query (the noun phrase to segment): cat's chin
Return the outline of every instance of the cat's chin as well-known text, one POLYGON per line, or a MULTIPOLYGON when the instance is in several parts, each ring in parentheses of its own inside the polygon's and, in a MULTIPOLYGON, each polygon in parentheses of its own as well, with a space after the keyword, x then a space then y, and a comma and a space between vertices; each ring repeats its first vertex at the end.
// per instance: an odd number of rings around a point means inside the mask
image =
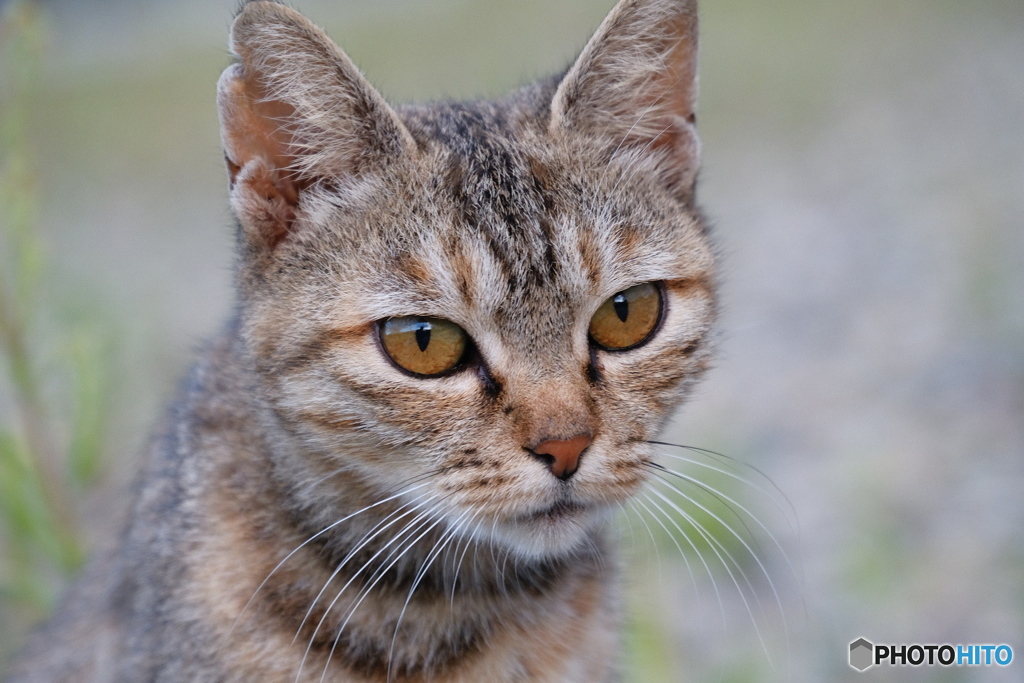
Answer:
POLYGON ((499 522, 490 530, 494 541, 511 548, 516 554, 529 559, 540 559, 562 556, 576 551, 605 520, 610 513, 601 506, 585 505, 579 503, 559 501, 549 506, 499 522))

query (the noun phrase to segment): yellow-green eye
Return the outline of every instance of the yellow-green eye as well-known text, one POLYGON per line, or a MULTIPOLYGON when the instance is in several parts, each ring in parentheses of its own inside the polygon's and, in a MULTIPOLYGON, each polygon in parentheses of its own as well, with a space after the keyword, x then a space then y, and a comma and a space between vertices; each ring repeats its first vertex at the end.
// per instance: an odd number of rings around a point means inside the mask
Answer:
POLYGON ((464 356, 467 346, 467 335, 461 327, 445 319, 417 316, 403 316, 386 319, 380 327, 380 337, 383 348, 391 359, 400 367, 415 374, 429 376, 442 374, 457 366, 464 356))
POLYGON ((662 299, 658 285, 651 283, 644 283, 630 288, 616 294, 604 302, 591 319, 589 333, 592 340, 598 346, 607 350, 623 350, 634 347, 644 341, 651 335, 658 323, 661 313, 662 299))

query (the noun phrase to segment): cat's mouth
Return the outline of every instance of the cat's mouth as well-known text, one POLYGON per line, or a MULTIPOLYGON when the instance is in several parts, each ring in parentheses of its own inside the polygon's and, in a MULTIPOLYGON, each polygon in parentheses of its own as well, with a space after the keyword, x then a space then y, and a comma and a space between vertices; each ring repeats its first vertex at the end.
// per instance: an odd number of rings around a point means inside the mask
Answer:
POLYGON ((509 543, 529 557, 560 556, 578 547, 602 516, 601 511, 605 508, 601 503, 578 499, 577 497, 563 494, 555 497, 549 504, 536 507, 507 518, 495 528, 503 543, 509 543))
POLYGON ((547 507, 520 517, 520 521, 537 523, 538 522, 554 523, 566 518, 579 516, 588 510, 588 506, 575 501, 563 499, 559 499, 553 504, 547 507))

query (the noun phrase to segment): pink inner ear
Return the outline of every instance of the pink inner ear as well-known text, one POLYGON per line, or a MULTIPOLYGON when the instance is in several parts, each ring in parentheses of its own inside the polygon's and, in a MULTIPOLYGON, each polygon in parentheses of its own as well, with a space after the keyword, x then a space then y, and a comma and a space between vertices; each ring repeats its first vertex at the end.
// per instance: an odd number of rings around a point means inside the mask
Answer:
POLYGON ((273 174, 274 187, 286 202, 293 205, 297 202, 298 194, 296 184, 290 173, 294 158, 290 153, 292 135, 287 122, 294 117, 294 109, 286 103, 275 100, 263 100, 263 90, 256 84, 249 82, 243 77, 241 65, 236 65, 226 70, 218 85, 218 96, 222 128, 222 134, 231 184, 236 182, 239 172, 250 162, 259 159, 264 161, 273 174))
POLYGON ((247 233, 256 238, 263 245, 272 249, 288 236, 294 222, 301 187, 294 173, 293 134, 289 124, 294 119, 295 109, 281 101, 264 99, 262 86, 245 79, 241 65, 237 64, 225 70, 218 85, 218 100, 224 149, 231 187, 232 204, 247 233))

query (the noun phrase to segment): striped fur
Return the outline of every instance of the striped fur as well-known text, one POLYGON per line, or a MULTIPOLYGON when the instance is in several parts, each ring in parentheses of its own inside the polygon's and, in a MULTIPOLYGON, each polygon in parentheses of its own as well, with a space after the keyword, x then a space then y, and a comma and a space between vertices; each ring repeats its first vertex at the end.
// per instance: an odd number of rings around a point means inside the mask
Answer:
POLYGON ((652 439, 709 363, 708 334, 716 311, 712 250, 693 196, 699 151, 695 130, 696 9, 693 0, 621 0, 566 75, 524 88, 503 100, 392 108, 321 31, 289 7, 269 2, 246 3, 235 21, 230 42, 237 59, 219 82, 222 131, 239 234, 238 313, 192 373, 151 452, 127 530, 116 550, 97 559, 26 652, 14 681, 580 681, 616 680, 618 638, 617 564, 605 528, 606 519, 643 484, 652 439), (477 350, 464 369, 426 380, 401 372, 383 356, 376 337, 377 321, 397 315, 437 315, 465 328, 477 350), (651 342, 622 354, 594 350, 588 343, 588 321, 605 299, 634 284, 663 281, 666 311, 651 342), (559 481, 525 449, 541 439, 568 438, 583 431, 594 435, 573 478, 559 481))

